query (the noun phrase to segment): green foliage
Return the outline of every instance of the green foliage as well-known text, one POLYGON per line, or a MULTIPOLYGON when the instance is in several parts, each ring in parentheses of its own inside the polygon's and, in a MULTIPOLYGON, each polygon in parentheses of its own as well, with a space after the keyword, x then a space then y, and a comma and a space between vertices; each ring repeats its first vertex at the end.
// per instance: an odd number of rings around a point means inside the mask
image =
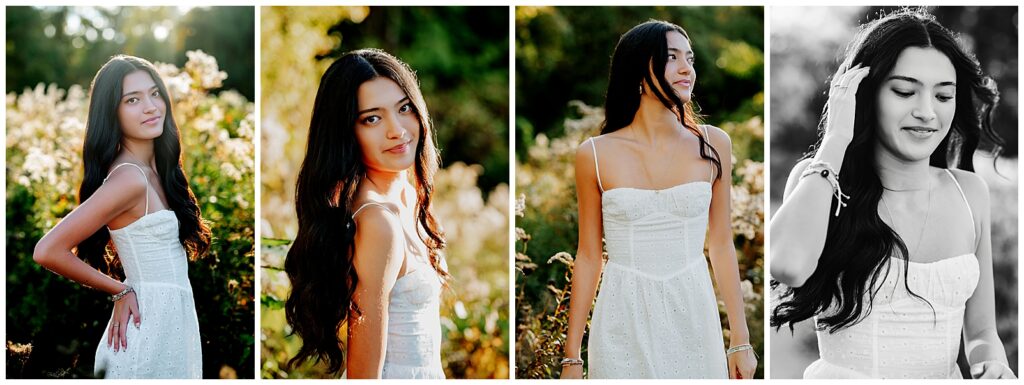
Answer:
MULTIPOLYGON (((81 180, 81 144, 84 137, 88 100, 83 87, 74 84, 68 90, 40 85, 19 95, 7 94, 7 237, 8 345, 23 346, 24 365, 8 366, 8 377, 90 377, 92 372, 93 354, 113 307, 105 296, 47 271, 31 260, 36 241, 77 205, 77 188, 81 180)), ((204 377, 253 377, 254 257, 254 214, 253 104, 233 90, 210 94, 224 74, 218 70, 216 60, 200 51, 188 53, 190 59, 182 69, 166 64, 157 64, 172 97, 173 109, 181 134, 184 168, 204 216, 214 233, 209 255, 189 264, 189 276, 193 289, 202 340, 204 377)))
POLYGON ((222 59, 221 66, 230 77, 223 83, 223 90, 235 90, 251 100, 254 95, 254 7, 197 7, 187 11, 174 7, 20 7, 7 7, 7 92, 20 92, 41 83, 53 84, 66 89, 74 85, 87 85, 99 67, 113 55, 127 54, 181 66, 187 62, 186 51, 201 50, 222 59))
MULTIPOLYGON (((568 323, 568 309, 573 256, 565 251, 575 250, 577 238, 577 211, 575 200, 574 154, 578 145, 596 132, 603 117, 603 110, 574 101, 573 105, 581 118, 566 120, 564 127, 565 136, 550 140, 543 134, 538 135, 523 162, 517 166, 516 181, 519 195, 516 206, 516 265, 517 341, 516 370, 517 378, 552 378, 559 375, 558 361, 563 356, 562 347, 568 323)), ((759 117, 752 117, 745 122, 721 124, 733 141, 733 158, 741 160, 735 163, 732 176, 733 186, 732 228, 734 233, 747 323, 752 343, 762 357, 763 341, 764 213, 763 209, 764 193, 762 153, 763 143, 763 126, 759 117)), ((729 334, 724 304, 718 302, 725 342, 729 334)), ((757 377, 763 377, 763 362, 759 362, 757 377)), ((582 354, 586 355, 586 342, 582 354)))
POLYGON ((672 22, 684 28, 690 36, 695 58, 696 83, 694 99, 711 124, 718 125, 728 121, 744 121, 751 116, 763 115, 763 7, 544 7, 516 6, 516 106, 517 156, 522 158, 533 145, 532 140, 541 133, 554 138, 562 135, 561 124, 564 119, 578 117, 562 107, 572 100, 579 100, 588 105, 599 106, 604 102, 611 55, 620 36, 634 26, 652 18, 672 22))

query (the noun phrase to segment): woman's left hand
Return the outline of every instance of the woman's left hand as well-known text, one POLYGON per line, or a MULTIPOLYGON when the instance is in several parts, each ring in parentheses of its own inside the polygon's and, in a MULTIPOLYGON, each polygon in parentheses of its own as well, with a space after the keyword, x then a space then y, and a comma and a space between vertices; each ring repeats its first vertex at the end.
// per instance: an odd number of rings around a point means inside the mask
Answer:
POLYGON ((728 357, 728 361, 729 375, 730 379, 752 379, 754 376, 758 362, 753 349, 749 349, 730 354, 728 357))
POLYGON ((1008 366, 998 361, 983 361, 971 366, 971 376, 975 379, 1015 379, 1017 378, 1008 366))

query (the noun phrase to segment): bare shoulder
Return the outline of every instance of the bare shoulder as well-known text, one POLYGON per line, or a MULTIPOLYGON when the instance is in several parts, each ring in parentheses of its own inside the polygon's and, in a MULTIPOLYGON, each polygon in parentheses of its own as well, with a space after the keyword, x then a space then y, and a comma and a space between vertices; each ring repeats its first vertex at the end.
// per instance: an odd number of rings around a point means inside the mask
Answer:
POLYGON ((715 126, 704 124, 701 129, 706 132, 708 137, 707 139, 710 144, 717 149, 731 149, 731 137, 723 130, 715 126))
POLYGON ((965 195, 972 206, 981 205, 987 206, 989 201, 989 187, 982 177, 973 172, 958 169, 954 168, 950 168, 949 170, 961 187, 965 195))
POLYGON ((131 200, 135 198, 143 198, 146 193, 148 182, 145 176, 135 167, 127 166, 129 167, 120 167, 110 173, 97 191, 98 192, 102 191, 102 196, 114 198, 120 200, 131 200))
POLYGON ((356 224, 354 244, 353 263, 360 275, 382 277, 392 271, 396 276, 398 271, 390 266, 400 265, 403 257, 404 243, 404 238, 400 221, 398 216, 387 207, 376 204, 364 206, 353 219, 356 224))
POLYGON ((596 156, 595 153, 595 148, 597 144, 595 142, 598 137, 592 137, 583 141, 577 148, 575 154, 575 165, 577 172, 589 170, 593 170, 594 166, 593 164, 596 156))

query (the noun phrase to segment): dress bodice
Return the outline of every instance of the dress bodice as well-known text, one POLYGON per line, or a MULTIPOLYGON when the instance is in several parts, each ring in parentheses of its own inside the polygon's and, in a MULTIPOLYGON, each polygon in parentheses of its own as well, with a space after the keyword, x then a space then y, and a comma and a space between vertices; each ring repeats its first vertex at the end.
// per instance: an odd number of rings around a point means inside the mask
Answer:
POLYGON ((711 197, 711 184, 705 181, 696 181, 661 190, 646 190, 630 188, 617 188, 605 191, 602 197, 602 212, 604 233, 608 255, 608 262, 650 277, 663 278, 687 268, 695 263, 704 261, 703 249, 708 221, 708 214, 711 197))
POLYGON ((829 366, 833 368, 810 366, 805 374, 806 379, 818 377, 819 371, 826 370, 826 378, 849 377, 878 378, 959 378, 960 374, 956 362, 959 350, 966 302, 973 294, 979 280, 979 266, 975 254, 966 254, 929 263, 909 262, 909 270, 905 270, 903 260, 891 259, 889 272, 880 284, 870 314, 857 324, 833 333, 818 328, 817 335, 820 355, 823 362, 817 366, 829 366), (911 291, 924 299, 914 297, 904 288, 905 281, 911 291), (904 282, 904 270, 908 274, 904 282), (836 372, 848 374, 838 376, 836 372))
POLYGON ((111 238, 115 245, 129 285, 159 283, 179 286, 191 290, 188 279, 187 267, 187 256, 179 239, 179 224, 174 211, 168 210, 161 210, 146 215, 122 228, 110 230, 111 238))

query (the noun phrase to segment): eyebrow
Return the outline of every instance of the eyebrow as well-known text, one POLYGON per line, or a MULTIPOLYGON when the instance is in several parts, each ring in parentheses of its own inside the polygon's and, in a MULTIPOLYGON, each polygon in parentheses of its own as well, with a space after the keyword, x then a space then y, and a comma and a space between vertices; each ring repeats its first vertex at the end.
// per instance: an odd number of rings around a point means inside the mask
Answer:
MULTIPOLYGON (((682 52, 681 50, 677 48, 669 47, 668 50, 670 52, 682 52)), ((689 50, 685 52, 688 54, 693 54, 693 50, 689 50)))
MULTIPOLYGON (((130 95, 137 94, 138 94, 144 91, 139 90, 141 91, 134 91, 123 94, 122 97, 123 98, 130 95)), ((151 87, 150 86, 149 91, 155 90, 153 89, 158 89, 158 86, 155 85, 151 87)))
MULTIPOLYGON (((898 75, 893 75, 886 80, 900 80, 909 82, 917 84, 924 84, 917 79, 910 77, 898 75)), ((946 81, 944 82, 940 82, 935 85, 937 86, 956 86, 956 83, 952 81, 946 81)))
MULTIPOLYGON (((361 115, 370 112, 377 111, 381 109, 380 107, 376 107, 368 109, 359 111, 358 111, 357 115, 361 115)), ((395 106, 401 105, 410 101, 411 100, 409 97, 405 97, 394 104, 397 105, 395 106)))

